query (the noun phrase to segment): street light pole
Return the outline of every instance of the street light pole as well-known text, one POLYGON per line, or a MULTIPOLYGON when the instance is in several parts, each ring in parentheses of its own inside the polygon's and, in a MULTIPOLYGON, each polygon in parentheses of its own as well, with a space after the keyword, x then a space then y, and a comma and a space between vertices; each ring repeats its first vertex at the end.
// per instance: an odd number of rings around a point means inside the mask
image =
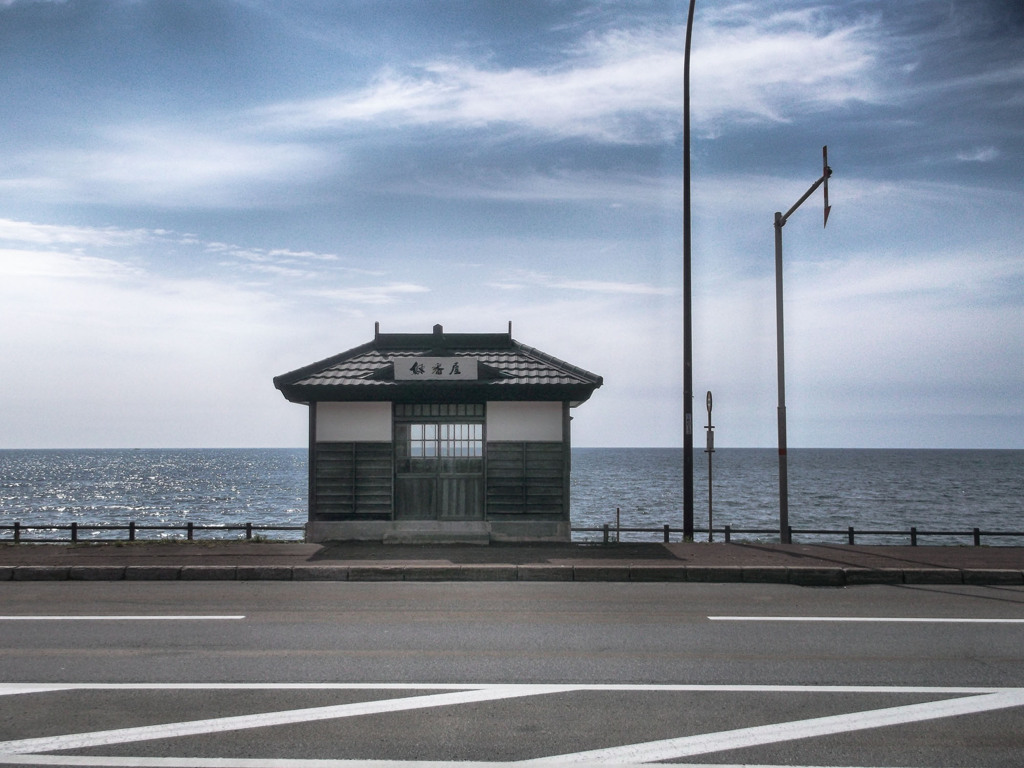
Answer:
POLYGON ((784 344, 782 244, 782 228, 785 222, 780 212, 775 212, 775 256, 777 355, 778 401, 777 413, 778 425, 779 498, 779 512, 780 542, 790 544, 788 513, 788 484, 787 439, 785 383, 784 344))
POLYGON ((780 542, 790 544, 788 510, 788 472, 784 350, 782 229, 788 219, 811 194, 824 183, 824 217, 823 226, 827 226, 830 209, 828 198, 828 179, 832 173, 827 157, 827 146, 823 146, 823 172, 821 177, 813 183, 807 191, 785 214, 774 212, 775 245, 776 305, 778 384, 778 444, 779 466, 779 516, 780 542))
POLYGON ((686 542, 694 539, 693 397, 692 368, 691 262, 691 212, 690 189, 690 127, 689 82, 691 37, 695 5, 695 0, 690 0, 688 13, 684 54, 683 154, 684 158, 683 187, 683 344, 684 369, 683 373, 684 425, 683 445, 684 449, 683 538, 686 542))

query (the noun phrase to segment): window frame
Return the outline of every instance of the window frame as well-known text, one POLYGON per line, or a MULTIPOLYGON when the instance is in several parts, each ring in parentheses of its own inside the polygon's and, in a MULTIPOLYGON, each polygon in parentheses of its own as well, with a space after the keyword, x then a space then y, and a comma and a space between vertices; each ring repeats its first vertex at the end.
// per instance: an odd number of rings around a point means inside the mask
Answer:
POLYGON ((483 404, 395 404, 393 423, 395 452, 395 472, 402 475, 417 474, 483 474, 486 446, 485 409, 483 404))

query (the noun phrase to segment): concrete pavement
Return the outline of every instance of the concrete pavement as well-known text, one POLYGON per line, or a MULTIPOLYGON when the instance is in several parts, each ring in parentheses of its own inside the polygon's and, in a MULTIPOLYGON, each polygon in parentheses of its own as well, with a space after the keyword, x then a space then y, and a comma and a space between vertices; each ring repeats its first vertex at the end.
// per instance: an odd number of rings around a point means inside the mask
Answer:
POLYGON ((847 586, 863 584, 939 584, 1024 585, 1024 547, 860 546, 816 544, 709 543, 609 543, 450 545, 410 545, 357 542, 310 544, 295 542, 198 541, 194 542, 163 542, 0 545, 0 581, 79 580, 161 580, 538 581, 638 581, 787 583, 808 586, 847 586))

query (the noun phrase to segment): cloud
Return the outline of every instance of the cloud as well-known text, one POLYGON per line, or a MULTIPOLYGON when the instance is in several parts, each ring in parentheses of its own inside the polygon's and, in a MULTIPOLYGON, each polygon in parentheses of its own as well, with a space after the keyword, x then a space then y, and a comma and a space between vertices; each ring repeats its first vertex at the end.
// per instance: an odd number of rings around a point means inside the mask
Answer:
POLYGON ((820 402, 855 393, 850 408, 900 408, 908 412, 927 410, 940 394, 952 407, 963 408, 983 392, 990 408, 1017 407, 1023 402, 1019 384, 1021 356, 1024 352, 1024 330, 1019 323, 1020 301, 991 301, 984 298, 1006 280, 1022 280, 1024 269, 1009 264, 975 273, 964 254, 950 254, 901 272, 877 263, 837 265, 810 280, 796 280, 791 312, 787 320, 787 355, 803 383, 804 395, 825 415, 828 409, 820 402), (852 291, 840 286, 854 270, 868 273, 852 291), (891 276, 896 286, 885 285, 891 276))
MULTIPOLYGON (((580 12, 561 4, 496 30, 493 13, 479 14, 449 40, 416 23, 422 10, 306 15, 337 26, 296 53, 296 38, 264 24, 258 36, 223 41, 252 64, 229 71, 223 58, 142 56, 153 68, 110 78, 111 51, 100 28, 79 30, 92 41, 55 71, 47 51, 14 57, 32 82, 62 81, 50 94, 79 93, 63 107, 11 96, 9 150, 0 161, 0 189, 11 204, 0 221, 0 326, 5 329, 4 410, 53 420, 50 443, 61 444, 87 414, 102 414, 103 428, 137 435, 172 402, 197 411, 208 405, 257 431, 281 409, 289 423, 295 416, 268 384, 269 376, 365 341, 376 318, 398 330, 500 331, 511 318, 519 339, 604 375, 607 384, 579 415, 596 430, 590 444, 676 444, 679 439, 682 26, 649 19, 679 19, 678 8, 655 3, 622 10, 609 3, 580 12), (374 24, 357 46, 346 37, 374 24)), ((771 213, 791 205, 820 172, 820 144, 827 140, 833 165, 832 217, 822 233, 820 192, 786 226, 786 324, 794 445, 801 420, 843 425, 877 405, 888 413, 1020 407, 1020 195, 1013 184, 1021 100, 1020 34, 963 38, 950 29, 948 3, 724 2, 698 4, 692 81, 695 134, 722 140, 696 142, 694 189, 695 387, 713 389, 732 444, 773 444, 775 423, 774 299, 771 213)), ((191 420, 203 438, 153 436, 143 443, 184 444, 234 439, 204 418, 191 420)), ((139 52, 149 39, 128 21, 117 30, 139 52)), ((35 442, 35 427, 15 434, 0 424, 5 441, 35 442)), ((875 438, 922 443, 882 425, 875 438)))
MULTIPOLYGON (((625 66, 619 74, 603 69, 598 71, 549 73, 514 70, 499 72, 482 70, 464 63, 448 62, 429 65, 407 76, 384 71, 373 85, 360 92, 274 108, 276 123, 293 131, 352 126, 356 122, 386 122, 393 127, 438 125, 466 129, 480 129, 503 125, 559 137, 583 138, 606 143, 648 143, 668 140, 678 131, 674 124, 679 105, 672 103, 672 80, 627 83, 625 66), (657 86, 644 92, 644 85, 657 86)), ((643 80, 653 80, 650 72, 643 80)))
MULTIPOLYGON (((258 401, 261 388, 270 389, 271 361, 294 341, 293 315, 283 298, 228 280, 171 276, 140 266, 144 260, 125 250, 116 236, 111 246, 93 244, 94 232, 85 228, 75 240, 88 240, 98 256, 68 251, 44 243, 35 248, 0 248, 0 325, 4 330, 4 354, 0 364, 0 378, 4 383, 4 406, 0 421, 4 444, 26 446, 189 445, 212 438, 195 436, 215 423, 225 422, 225 428, 211 439, 231 444, 244 439, 213 403, 258 401)), ((19 233, 55 235, 61 227, 19 227, 19 233)))
POLYGON ((674 288, 641 283, 620 281, 568 279, 538 272, 516 271, 491 284, 494 287, 506 290, 534 289, 540 288, 558 291, 569 291, 626 296, 669 296, 677 293, 674 288))
POLYGON ((120 279, 135 276, 140 272, 114 260, 85 256, 80 254, 45 251, 8 249, 0 248, 0 275, 7 279, 96 280, 120 279))
MULTIPOLYGON (((938 92, 946 91, 973 92, 975 96, 990 93, 993 88, 1011 87, 1019 88, 1024 81, 1024 65, 1015 62, 1006 65, 992 64, 985 71, 975 72, 957 72, 955 76, 938 78, 922 86, 921 93, 933 96, 938 92)), ((1014 102, 1020 103, 1020 92, 1014 102)), ((947 46, 949 41, 944 41, 947 46)))
POLYGON ((964 299, 995 300, 1002 292, 999 287, 1015 283, 1024 284, 1024 265, 1017 256, 978 258, 975 253, 962 252, 907 258, 901 253, 882 252, 869 255, 849 256, 842 260, 796 264, 794 270, 794 283, 807 285, 809 291, 799 300, 832 307, 845 302, 863 305, 864 300, 885 298, 904 304, 913 299, 930 303, 963 305, 964 299))
MULTIPOLYGON (((247 290, 258 291, 273 282, 282 301, 302 302, 313 296, 335 301, 363 304, 390 303, 401 296, 428 291, 425 287, 399 282, 381 285, 350 286, 335 290, 322 288, 326 279, 347 283, 385 276, 386 270, 348 265, 350 260, 333 253, 285 248, 246 247, 226 242, 210 241, 164 229, 136 229, 79 227, 0 219, 0 275, 13 279, 99 281, 111 285, 116 281, 138 281, 140 291, 161 275, 178 271, 168 266, 187 262, 204 263, 203 274, 209 279, 237 286, 240 273, 254 276, 244 284, 247 290)), ((44 285, 38 287, 41 295, 50 296, 50 289, 44 285)))
MULTIPOLYGON (((245 136, 242 127, 234 128, 208 123, 199 127, 184 127, 172 124, 148 125, 128 124, 97 130, 92 140, 72 147, 34 152, 26 163, 34 169, 23 188, 26 195, 43 197, 56 196, 65 201, 81 201, 174 207, 248 207, 270 203, 284 182, 294 196, 294 179, 308 181, 320 178, 333 167, 333 162, 315 146, 285 140, 261 141, 245 136)), ((276 202, 290 202, 286 196, 276 202)))
POLYGON ((831 109, 853 101, 878 102, 884 98, 878 79, 878 26, 870 19, 844 23, 830 21, 823 13, 813 9, 767 13, 763 7, 741 2, 713 9, 702 16, 700 26, 695 25, 692 57, 691 100, 695 125, 712 136, 725 129, 730 121, 785 122, 800 114, 831 109))
POLYGON ((999 158, 1000 154, 999 150, 994 147, 989 146, 987 147, 978 147, 971 150, 959 152, 956 159, 963 162, 973 162, 986 163, 991 162, 999 158))
POLYGON ((262 112, 271 125, 294 132, 384 122, 393 127, 436 125, 473 129, 504 125, 558 137, 572 137, 612 143, 644 143, 669 139, 678 132, 681 74, 680 28, 674 28, 624 31, 588 40, 567 54, 568 60, 549 67, 488 69, 460 59, 436 60, 416 66, 381 69, 366 88, 325 97, 275 105, 262 112))
MULTIPOLYGON (((287 249, 266 249, 246 247, 220 242, 202 243, 205 252, 216 256, 220 259, 219 264, 228 269, 242 270, 263 275, 294 280, 314 280, 321 276, 323 269, 328 266, 336 270, 340 257, 332 253, 320 253, 312 251, 299 251, 287 249)), ((347 268, 346 271, 365 274, 380 274, 372 271, 347 268)))
POLYGON ((396 303, 403 297, 431 292, 429 287, 412 283, 390 283, 376 286, 353 286, 342 288, 310 290, 304 291, 306 295, 344 304, 356 304, 383 305, 396 303))
POLYGON ((80 227, 65 225, 51 225, 5 219, 0 219, 0 241, 28 243, 44 245, 117 246, 137 245, 168 233, 164 230, 126 229, 111 227, 80 227))
POLYGON ((609 205, 672 206, 677 209, 682 198, 679 179, 660 174, 645 175, 632 170, 626 171, 610 170, 604 171, 553 169, 547 172, 524 170, 518 174, 492 169, 486 169, 474 177, 463 175, 456 179, 448 179, 435 176, 405 180, 389 185, 389 190, 446 199, 507 202, 558 202, 605 203, 609 205))
MULTIPOLYGON (((79 127, 85 139, 70 147, 24 153, 19 157, 21 175, 7 171, 4 185, 34 199, 168 207, 245 208, 303 204, 324 198, 320 185, 348 172, 350 159, 408 139, 406 128, 480 136, 485 129, 488 144, 525 139, 555 141, 576 139, 604 145, 655 146, 677 141, 682 127, 682 25, 625 28, 590 35, 570 45, 550 65, 499 67, 468 59, 446 58, 379 69, 362 87, 330 95, 208 115, 188 124, 153 116, 149 121, 79 127), (346 134, 345 147, 323 134, 346 134)), ((813 12, 767 14, 741 3, 702 13, 695 35, 692 106, 697 130, 715 136, 732 122, 781 122, 856 100, 869 101, 881 99, 875 68, 877 31, 869 20, 840 24, 813 12)), ((628 201, 648 203, 662 192, 644 180, 612 172, 613 183, 600 183, 602 173, 525 173, 504 183, 483 176, 464 193, 484 199, 590 199, 609 192, 628 201)))
MULTIPOLYGON (((485 69, 463 60, 439 60, 403 70, 382 69, 367 88, 316 99, 278 104, 264 111, 269 124, 292 131, 353 127, 361 123, 400 125, 438 125, 468 129, 505 125, 558 138, 582 138, 597 142, 627 144, 660 143, 674 139, 680 132, 684 27, 620 30, 587 39, 566 53, 566 61, 550 68, 485 69)), ((878 92, 871 77, 874 54, 868 22, 831 26, 815 13, 767 15, 741 4, 743 23, 737 6, 702 17, 693 55, 693 84, 699 83, 700 98, 693 102, 695 119, 710 127, 733 115, 768 121, 786 120, 794 112, 826 108, 854 100, 877 100, 878 92)))
MULTIPOLYGON (((902 430, 901 426, 943 411, 948 435, 934 445, 958 445, 970 432, 970 427, 957 434, 956 413, 1018 414, 1024 403, 1019 381, 1024 342, 1020 299, 1009 287, 1024 282, 1024 265, 1012 254, 984 261, 968 248, 933 254, 868 253, 822 262, 794 262, 787 267, 785 331, 786 377, 792 444, 811 446, 882 444, 906 447, 922 437, 902 430), (882 419, 891 419, 891 435, 874 425, 864 430, 864 419, 882 419)), ((776 385, 774 279, 768 276, 717 282, 715 291, 697 297, 694 322, 696 387, 714 390, 718 421, 726 422, 719 438, 737 444, 771 445, 774 440, 776 385)), ((994 442, 1013 446, 1015 439, 1008 432, 994 442)))

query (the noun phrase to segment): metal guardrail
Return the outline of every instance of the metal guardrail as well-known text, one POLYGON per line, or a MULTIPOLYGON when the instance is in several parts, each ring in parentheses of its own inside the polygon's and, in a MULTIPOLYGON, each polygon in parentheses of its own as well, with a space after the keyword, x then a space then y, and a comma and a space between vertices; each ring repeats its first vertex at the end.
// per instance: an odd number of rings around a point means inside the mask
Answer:
POLYGON ((0 525, 0 543, 8 542, 19 543, 77 543, 84 540, 79 535, 86 532, 127 532, 127 538, 107 537, 86 539, 87 541, 106 542, 153 540, 139 537, 140 532, 155 531, 183 532, 185 537, 177 536, 173 540, 193 541, 197 532, 244 532, 244 539, 251 540, 255 534, 258 538, 265 532, 288 531, 305 531, 305 526, 286 526, 264 525, 249 523, 234 525, 204 525, 191 522, 181 525, 140 525, 133 521, 125 525, 81 524, 74 522, 64 525, 42 524, 23 524, 17 521, 9 525, 0 525), (67 536, 54 538, 33 536, 27 539, 23 533, 32 531, 59 532, 67 532, 67 536), (11 532, 10 538, 2 534, 7 531, 11 532))
MULTIPOLYGON (((920 530, 914 525, 908 529, 892 530, 857 530, 852 526, 842 529, 799 529, 789 526, 787 541, 793 544, 794 536, 801 535, 831 536, 844 537, 849 545, 855 545, 857 537, 890 536, 907 537, 911 546, 918 546, 920 537, 935 537, 970 538, 974 546, 982 546, 982 537, 993 538, 1015 537, 1024 539, 1024 531, 987 531, 977 527, 964 531, 940 530, 936 531, 920 530)), ((672 528, 667 524, 660 528, 639 528, 623 527, 607 523, 600 527, 572 528, 573 533, 601 533, 603 543, 619 541, 621 533, 645 533, 662 534, 664 543, 669 543, 673 533, 682 535, 683 528, 672 528)), ((725 543, 731 543, 733 535, 779 536, 778 528, 765 529, 737 528, 727 525, 721 528, 694 528, 695 539, 698 534, 721 534, 725 543)))
MULTIPOLYGON (((17 521, 12 524, 0 525, 0 543, 58 543, 140 541, 154 541, 152 537, 146 538, 144 533, 154 531, 184 533, 169 540, 193 541, 198 533, 241 532, 244 539, 249 540, 273 532, 303 532, 305 525, 282 526, 247 523, 235 525, 206 525, 190 522, 180 525, 140 525, 133 521, 125 525, 80 524, 76 522, 64 525, 46 524, 23 524, 17 521), (127 537, 82 538, 81 534, 89 532, 127 532, 127 537), (25 532, 57 533, 57 538, 33 536, 25 537, 25 532)), ((988 531, 975 527, 969 530, 920 530, 913 526, 908 529, 878 530, 856 530, 852 525, 845 529, 806 529, 788 528, 788 542, 793 543, 794 537, 804 535, 844 537, 849 545, 855 545, 857 537, 898 536, 907 538, 911 546, 918 546, 919 539, 929 537, 970 538, 974 546, 981 546, 983 538, 1024 538, 1024 531, 988 531)), ((607 523, 599 527, 572 527, 572 533, 599 533, 603 543, 620 542, 622 533, 636 533, 660 535, 664 543, 669 543, 675 533, 682 539, 683 529, 666 524, 660 527, 628 527, 607 523)), ((694 528, 694 535, 721 534, 724 543, 731 543, 733 535, 778 537, 778 529, 737 528, 729 525, 719 528, 694 528)))

